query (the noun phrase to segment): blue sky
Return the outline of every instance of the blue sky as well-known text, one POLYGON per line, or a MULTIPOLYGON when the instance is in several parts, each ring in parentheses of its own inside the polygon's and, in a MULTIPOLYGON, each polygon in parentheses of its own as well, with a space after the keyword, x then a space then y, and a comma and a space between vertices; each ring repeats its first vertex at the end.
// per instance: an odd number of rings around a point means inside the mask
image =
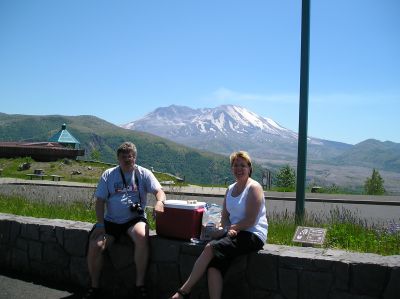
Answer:
MULTIPOLYGON (((0 112, 11 114, 51 115, 93 115, 118 125, 140 118, 159 107, 175 104, 197 108, 214 107, 225 104, 240 105, 262 116, 271 118, 285 127, 298 132, 301 0, 295 0, 217 0, 151 0, 145 1, 57 0, 0 0, 0 112)), ((310 75, 308 132, 310 136, 354 144, 370 138, 400 142, 400 0, 311 0, 310 75)))

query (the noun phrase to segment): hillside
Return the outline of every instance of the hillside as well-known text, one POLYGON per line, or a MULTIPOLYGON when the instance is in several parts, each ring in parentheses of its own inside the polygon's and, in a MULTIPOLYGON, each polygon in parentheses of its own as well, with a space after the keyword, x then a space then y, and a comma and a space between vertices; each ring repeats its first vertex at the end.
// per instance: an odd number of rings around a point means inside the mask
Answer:
MULTIPOLYGON (((262 117, 257 114, 242 107, 230 105, 224 105, 213 108, 194 109, 183 106, 172 105, 167 107, 159 107, 142 118, 129 122, 121 127, 150 133, 186 145, 220 154, 227 154, 233 150, 244 147, 252 155, 253 159, 275 173, 284 165, 289 164, 296 170, 297 162, 297 133, 283 127, 271 119, 262 117)), ((365 180, 370 176, 373 168, 377 169, 385 180, 385 187, 388 192, 396 194, 400 192, 399 182, 400 172, 400 144, 387 141, 367 140, 356 145, 352 145, 313 137, 308 137, 307 150, 307 185, 338 186, 352 192, 362 192, 365 180)))
POLYGON ((386 170, 391 171, 400 172, 400 144, 388 141, 383 142, 373 139, 369 139, 357 144, 353 147, 334 159, 332 162, 339 165, 355 165, 386 170))
MULTIPOLYGON (((45 141, 58 131, 63 123, 67 124, 67 129, 81 142, 81 146, 86 152, 85 158, 90 159, 90 154, 95 150, 99 151, 103 162, 116 163, 115 150, 122 142, 128 140, 136 144, 138 151, 138 164, 147 167, 152 167, 156 170, 174 174, 181 177, 185 177, 186 181, 195 184, 223 184, 226 177, 231 177, 228 157, 197 150, 177 144, 171 141, 146 133, 124 129, 93 116, 64 116, 58 115, 42 116, 20 115, 10 115, 1 113, 0 118, 0 141, 45 141)), ((255 167, 255 176, 261 177, 261 171, 260 167, 255 167)))
MULTIPOLYGON (((297 133, 281 126, 272 119, 262 117, 251 111, 239 106, 229 105, 224 105, 213 108, 194 109, 183 106, 170 105, 172 106, 157 108, 142 118, 123 125, 122 127, 150 133, 186 145, 220 154, 226 154, 244 145, 253 158, 267 165, 271 168, 275 165, 290 164, 296 163, 298 138, 297 133)), ((400 144, 388 141, 384 142, 370 139, 355 145, 308 136, 307 154, 308 164, 322 164, 342 166, 352 166, 372 168, 400 173, 400 144)))

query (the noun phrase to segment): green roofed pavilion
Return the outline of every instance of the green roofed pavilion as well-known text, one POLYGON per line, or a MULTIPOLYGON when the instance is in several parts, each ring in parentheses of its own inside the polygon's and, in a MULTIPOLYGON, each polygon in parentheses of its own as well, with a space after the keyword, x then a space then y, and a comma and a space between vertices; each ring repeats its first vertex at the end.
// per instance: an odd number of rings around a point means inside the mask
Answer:
POLYGON ((48 141, 51 142, 57 142, 61 144, 68 146, 66 147, 71 147, 75 149, 79 149, 80 145, 80 143, 66 128, 66 124, 63 124, 61 130, 59 131, 51 137, 48 141))

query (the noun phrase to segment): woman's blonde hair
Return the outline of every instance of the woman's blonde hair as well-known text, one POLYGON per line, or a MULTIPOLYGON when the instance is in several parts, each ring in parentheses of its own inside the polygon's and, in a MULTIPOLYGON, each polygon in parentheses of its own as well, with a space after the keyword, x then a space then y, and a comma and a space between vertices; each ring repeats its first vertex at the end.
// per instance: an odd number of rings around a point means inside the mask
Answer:
POLYGON ((230 156, 230 164, 232 168, 233 164, 238 157, 239 159, 239 157, 245 160, 250 168, 250 172, 249 175, 251 178, 252 170, 252 164, 250 156, 247 151, 236 151, 238 152, 233 152, 230 156))

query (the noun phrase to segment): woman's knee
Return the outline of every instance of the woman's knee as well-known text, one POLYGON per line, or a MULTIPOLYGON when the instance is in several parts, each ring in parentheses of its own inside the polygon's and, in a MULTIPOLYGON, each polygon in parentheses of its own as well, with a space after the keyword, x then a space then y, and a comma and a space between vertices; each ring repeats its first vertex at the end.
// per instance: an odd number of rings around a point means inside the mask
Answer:
POLYGON ((214 253, 213 248, 209 243, 204 247, 203 252, 203 253, 207 255, 208 256, 214 256, 214 253))
POLYGON ((213 250, 211 245, 210 244, 209 242, 208 244, 205 245, 207 246, 205 246, 203 251, 211 252, 209 251, 213 252, 211 251, 213 250))

